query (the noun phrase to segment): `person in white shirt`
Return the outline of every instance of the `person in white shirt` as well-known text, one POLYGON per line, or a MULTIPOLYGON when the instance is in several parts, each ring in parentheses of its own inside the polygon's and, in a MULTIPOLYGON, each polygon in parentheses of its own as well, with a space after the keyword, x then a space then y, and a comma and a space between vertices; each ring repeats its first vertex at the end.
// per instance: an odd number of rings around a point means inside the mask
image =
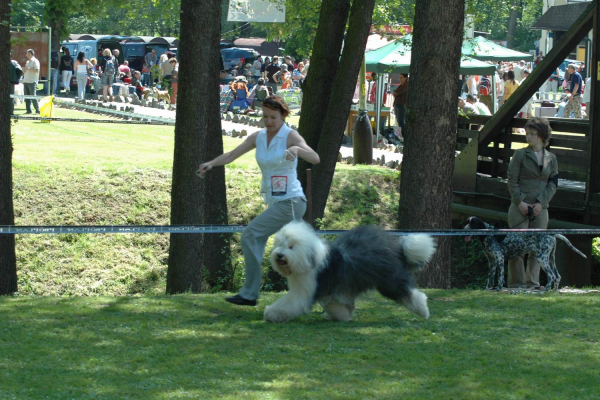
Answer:
POLYGON ((248 224, 241 237, 241 245, 244 256, 246 281, 239 294, 225 298, 228 302, 242 306, 256 306, 259 295, 262 272, 261 266, 268 238, 291 220, 301 220, 306 210, 306 198, 296 172, 298 157, 312 164, 318 164, 320 159, 317 153, 307 145, 303 137, 284 122, 290 112, 289 107, 281 97, 275 95, 264 99, 262 106, 265 129, 250 135, 244 142, 234 149, 200 165, 197 173, 200 177, 215 167, 223 166, 232 162, 244 154, 255 149, 256 158, 262 173, 261 194, 270 207, 248 224))
POLYGON ((481 115, 491 116, 491 113, 488 107, 483 103, 478 100, 477 97, 470 94, 468 94, 466 98, 467 103, 468 103, 474 106, 477 111, 478 114, 481 115))
MULTIPOLYGON (((522 118, 532 118, 533 116, 533 107, 534 99, 532 96, 525 104, 521 109, 520 111, 522 114, 522 118)), ((529 70, 525 69, 523 72, 523 78, 519 83, 519 85, 523 84, 524 80, 529 76, 530 72, 529 70)))
POLYGON ((582 102, 587 105, 586 106, 586 117, 584 118, 588 119, 589 117, 589 104, 591 100, 591 77, 588 77, 586 81, 585 80, 584 92, 582 98, 582 102))
POLYGON ((521 60, 518 65, 514 67, 513 71, 515 75, 515 80, 519 82, 523 80, 525 76, 524 77, 524 72, 526 69, 524 60, 521 60))
MULTIPOLYGON (((23 83, 25 96, 36 96, 37 85, 39 80, 40 63, 35 57, 35 53, 33 49, 28 49, 26 54, 28 61, 25 63, 23 83)), ((33 104, 36 114, 39 114, 39 108, 37 100, 25 99, 26 107, 26 114, 31 114, 31 104, 33 104)))

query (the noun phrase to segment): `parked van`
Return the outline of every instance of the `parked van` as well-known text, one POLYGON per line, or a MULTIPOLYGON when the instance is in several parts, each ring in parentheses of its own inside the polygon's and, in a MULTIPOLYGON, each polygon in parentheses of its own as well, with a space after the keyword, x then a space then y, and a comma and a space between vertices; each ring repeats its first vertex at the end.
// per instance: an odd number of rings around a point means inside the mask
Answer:
MULTIPOLYGON (((86 34, 84 35, 77 35, 77 40, 72 40, 61 42, 61 47, 68 48, 74 64, 76 57, 82 50, 85 54, 85 57, 89 60, 95 57, 99 62, 104 49, 108 48, 112 51, 113 50, 118 49, 120 53, 118 59, 119 65, 125 61, 123 44, 128 40, 142 40, 141 38, 132 36, 91 35, 86 34)), ((75 91, 77 86, 75 73, 70 81, 70 89, 75 91)), ((91 82, 88 78, 88 83, 87 87, 91 86, 91 82)))
POLYGON ((87 35, 80 35, 78 40, 72 40, 61 43, 61 46, 69 49, 70 53, 74 60, 80 51, 83 51, 87 59, 102 57, 102 52, 105 48, 109 48, 111 51, 117 48, 120 52, 118 61, 121 63, 125 60, 124 55, 123 43, 128 40, 142 40, 138 37, 126 36, 87 35))
POLYGON ((169 51, 171 44, 172 46, 173 41, 168 39, 176 39, 174 38, 148 37, 138 37, 137 39, 127 40, 123 45, 124 55, 124 59, 128 61, 131 69, 142 71, 145 55, 155 49, 156 49, 158 58, 163 54, 169 51))

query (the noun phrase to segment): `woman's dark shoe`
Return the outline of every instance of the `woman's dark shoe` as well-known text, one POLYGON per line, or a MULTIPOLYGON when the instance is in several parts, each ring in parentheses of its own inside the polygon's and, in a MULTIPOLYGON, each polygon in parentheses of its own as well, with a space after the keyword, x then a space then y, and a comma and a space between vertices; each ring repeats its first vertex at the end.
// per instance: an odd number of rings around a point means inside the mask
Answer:
POLYGON ((245 306, 256 306, 258 301, 254 300, 249 300, 242 297, 239 294, 234 296, 226 297, 226 301, 236 305, 245 306))

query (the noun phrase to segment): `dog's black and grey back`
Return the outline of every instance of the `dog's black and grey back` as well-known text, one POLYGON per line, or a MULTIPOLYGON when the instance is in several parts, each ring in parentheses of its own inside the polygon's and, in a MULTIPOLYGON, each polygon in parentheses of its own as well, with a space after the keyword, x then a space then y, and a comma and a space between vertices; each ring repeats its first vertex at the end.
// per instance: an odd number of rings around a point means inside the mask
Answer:
POLYGON ((420 240, 427 240, 417 249, 409 250, 409 254, 405 254, 405 249, 411 240, 414 247, 414 238, 392 236, 378 228, 371 226, 363 226, 343 234, 329 246, 327 268, 322 269, 317 276, 317 290, 315 294, 316 300, 329 296, 340 296, 353 299, 367 290, 376 289, 384 296, 396 301, 410 294, 411 289, 415 287, 413 273, 424 265, 435 251, 434 242, 426 235, 419 236, 420 240), (415 258, 415 251, 419 253, 420 258, 415 258))
POLYGON ((287 278, 289 290, 287 294, 265 309, 265 321, 284 322, 309 311, 314 303, 318 301, 323 308, 325 317, 335 321, 350 321, 354 313, 356 297, 367 290, 376 289, 383 295, 394 300, 412 312, 424 318, 430 317, 426 295, 416 289, 412 273, 431 259, 435 251, 435 242, 430 236, 422 234, 414 234, 401 238, 392 236, 375 227, 360 227, 345 233, 332 243, 327 243, 318 237, 310 225, 303 222, 291 222, 284 226, 275 236, 274 247, 271 253, 271 264, 274 269, 287 278))

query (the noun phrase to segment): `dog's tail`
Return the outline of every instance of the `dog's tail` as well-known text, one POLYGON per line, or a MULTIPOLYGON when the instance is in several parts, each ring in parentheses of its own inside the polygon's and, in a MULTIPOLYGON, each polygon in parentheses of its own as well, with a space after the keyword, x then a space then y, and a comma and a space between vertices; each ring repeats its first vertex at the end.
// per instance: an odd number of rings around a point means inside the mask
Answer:
POLYGON ((563 241, 573 250, 584 258, 588 259, 587 258, 585 254, 584 254, 573 245, 572 244, 565 236, 558 234, 556 234, 555 237, 563 241))
POLYGON ((429 262, 436 250, 436 244, 433 238, 426 234, 410 234, 404 238, 402 244, 403 253, 408 263, 408 269, 418 269, 428 262, 429 262))

